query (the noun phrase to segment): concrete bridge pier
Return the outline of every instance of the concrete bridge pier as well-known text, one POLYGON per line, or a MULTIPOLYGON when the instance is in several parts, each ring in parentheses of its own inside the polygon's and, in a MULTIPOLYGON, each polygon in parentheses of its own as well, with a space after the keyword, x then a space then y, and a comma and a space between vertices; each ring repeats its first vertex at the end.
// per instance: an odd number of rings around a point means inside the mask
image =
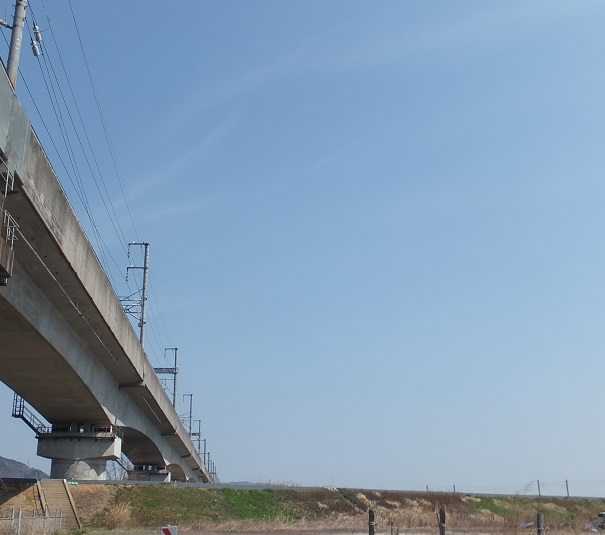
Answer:
POLYGON ((54 479, 107 480, 107 461, 120 459, 122 439, 117 429, 110 426, 98 427, 92 424, 72 424, 68 426, 53 426, 51 432, 38 433, 38 455, 51 459, 51 472, 50 477, 54 479))
POLYGON ((149 465, 135 465, 133 469, 128 471, 128 478, 131 480, 149 481, 162 482, 171 482, 171 472, 164 467, 149 465))

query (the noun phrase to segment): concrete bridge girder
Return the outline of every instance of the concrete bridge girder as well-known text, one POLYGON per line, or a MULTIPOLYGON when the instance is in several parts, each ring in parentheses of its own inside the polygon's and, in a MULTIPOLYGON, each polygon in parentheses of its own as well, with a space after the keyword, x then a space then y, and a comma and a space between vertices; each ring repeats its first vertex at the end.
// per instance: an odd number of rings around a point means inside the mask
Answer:
POLYGON ((124 451, 138 450, 149 456, 148 463, 182 467, 183 478, 209 479, 192 441, 180 421, 138 340, 46 156, 42 147, 9 83, 4 70, 0 68, 0 147, 15 178, 15 192, 8 196, 5 206, 21 227, 22 239, 15 241, 13 275, 7 287, 0 287, 0 379, 21 395, 52 423, 83 422, 120 426, 125 429, 124 451), (177 439, 164 438, 174 432, 177 439))
MULTIPOLYGON (((149 415, 142 414, 138 404, 133 402, 133 397, 146 398, 142 387, 120 389, 116 381, 100 363, 63 318, 17 262, 15 266, 15 277, 0 295, 0 313, 11 320, 0 324, 0 333, 5 343, 0 344, 0 361, 7 372, 3 374, 4 382, 30 403, 51 423, 87 422, 99 425, 117 425, 124 430, 124 453, 135 463, 170 466, 177 479, 186 480, 185 472, 174 469, 177 462, 182 462, 182 451, 172 451, 168 441, 162 439, 158 430, 149 420, 149 415), (48 380, 55 375, 58 380, 48 380)), ((59 459, 65 456, 44 445, 38 450, 41 456, 59 459)), ((162 412, 158 406, 152 411, 152 403, 147 401, 152 419, 162 412)), ((81 461, 85 457, 80 453, 73 457, 81 461)), ((116 455, 98 455, 109 459, 116 455)), ((94 471, 104 472, 97 466, 94 471)))
MULTIPOLYGON (((3 377, 4 382, 28 401, 49 421, 55 424, 74 422, 87 422, 99 425, 117 425, 124 430, 124 452, 133 462, 174 467, 179 462, 186 464, 182 459, 183 449, 175 451, 170 439, 162 438, 157 428, 150 422, 150 417, 155 419, 162 410, 151 400, 146 400, 146 390, 141 387, 120 389, 116 382, 91 354, 89 349, 70 330, 61 315, 56 313, 34 285, 26 289, 21 286, 28 284, 28 276, 17 262, 15 271, 18 275, 0 296, 0 313, 3 318, 11 318, 0 325, 0 336, 7 342, 0 344, 0 361, 4 370, 3 377), (38 325, 33 325, 3 297, 11 297, 12 292, 28 298, 16 303, 25 308, 31 307, 30 311, 38 325), (143 415, 139 404, 149 405, 149 415, 143 415), (56 332, 62 333, 56 340, 51 334, 56 332), (44 339, 43 333, 49 334, 51 340, 44 339), (54 375, 60 380, 48 380, 54 375), (133 399, 140 398, 138 405, 133 399), (153 440, 154 435, 160 447, 153 440)), ((176 479, 183 480, 188 478, 172 467, 176 479)), ((39 452, 43 456, 49 456, 46 448, 39 452)), ((179 438, 173 428, 169 434, 179 438)))

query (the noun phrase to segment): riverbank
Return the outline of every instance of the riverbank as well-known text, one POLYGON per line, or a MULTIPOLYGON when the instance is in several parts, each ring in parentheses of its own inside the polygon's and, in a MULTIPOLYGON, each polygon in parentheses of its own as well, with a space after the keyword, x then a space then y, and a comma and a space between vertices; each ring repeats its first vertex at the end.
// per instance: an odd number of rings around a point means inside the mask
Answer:
POLYGON ((80 519, 88 530, 113 530, 117 534, 124 531, 134 535, 137 530, 155 530, 164 525, 177 525, 180 531, 195 533, 278 533, 282 532, 333 533, 367 533, 368 509, 376 511, 377 533, 398 534, 415 532, 422 533, 435 533, 438 527, 436 513, 440 507, 446 508, 448 531, 492 533, 532 533, 537 512, 544 512, 546 532, 586 532, 600 511, 605 509, 605 501, 596 499, 476 496, 452 493, 373 491, 352 489, 308 488, 270 488, 258 490, 223 488, 191 488, 168 485, 70 485, 80 519))

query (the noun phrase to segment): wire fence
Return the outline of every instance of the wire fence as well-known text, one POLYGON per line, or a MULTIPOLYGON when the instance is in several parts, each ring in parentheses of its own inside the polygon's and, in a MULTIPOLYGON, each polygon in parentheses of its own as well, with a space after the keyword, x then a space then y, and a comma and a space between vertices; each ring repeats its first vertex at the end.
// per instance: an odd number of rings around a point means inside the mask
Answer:
POLYGON ((5 535, 45 535, 62 530, 63 516, 62 511, 57 511, 54 516, 49 514, 41 515, 36 515, 35 512, 30 515, 24 514, 22 509, 16 511, 12 508, 10 516, 0 516, 0 534, 5 535))
POLYGON ((500 484, 474 485, 456 484, 449 486, 437 486, 427 485, 423 490, 434 492, 454 492, 466 494, 481 494, 558 497, 595 498, 605 498, 605 481, 582 481, 566 480, 552 481, 534 480, 523 484, 500 484))

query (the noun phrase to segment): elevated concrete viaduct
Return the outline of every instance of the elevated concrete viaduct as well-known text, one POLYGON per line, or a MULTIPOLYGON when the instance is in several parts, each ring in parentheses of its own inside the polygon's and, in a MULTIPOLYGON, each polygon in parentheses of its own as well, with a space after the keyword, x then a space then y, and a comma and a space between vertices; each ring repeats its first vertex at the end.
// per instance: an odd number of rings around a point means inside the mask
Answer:
POLYGON ((11 175, 15 181, 4 202, 4 208, 19 226, 10 261, 6 260, 6 233, 0 241, 0 276, 9 274, 5 286, 0 286, 0 379, 36 409, 52 425, 52 429, 38 433, 38 454, 52 459, 51 476, 79 479, 101 479, 106 476, 106 460, 118 458, 122 450, 148 477, 210 482, 210 477, 188 433, 175 411, 141 345, 44 152, 43 148, 9 82, 4 69, 0 69, 0 156, 5 162, 0 185, 11 175))

